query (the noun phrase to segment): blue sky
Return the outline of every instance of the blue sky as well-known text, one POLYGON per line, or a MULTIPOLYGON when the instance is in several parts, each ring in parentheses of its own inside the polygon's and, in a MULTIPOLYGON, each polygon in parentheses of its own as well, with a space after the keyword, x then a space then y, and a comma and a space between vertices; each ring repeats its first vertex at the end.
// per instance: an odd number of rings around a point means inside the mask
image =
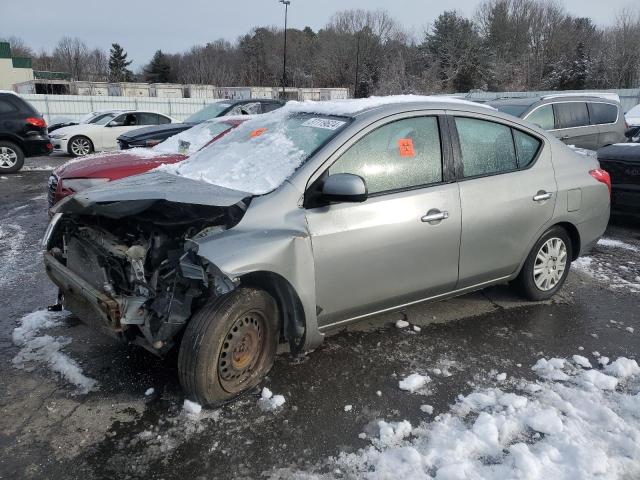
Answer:
MULTIPOLYGON (((232 41, 255 26, 283 25, 284 7, 276 0, 239 0, 231 1, 209 0, 99 0, 59 0, 29 9, 23 0, 0 0, 3 20, 12 19, 2 25, 2 36, 19 36, 38 51, 42 47, 50 49, 62 35, 79 36, 91 47, 108 48, 112 42, 121 43, 137 66, 145 64, 156 49, 171 52, 182 51, 195 44, 201 44, 223 37, 232 41)), ((333 12, 350 8, 386 9, 411 32, 420 33, 445 9, 454 9, 466 15, 473 15, 480 0, 451 0, 447 1, 421 0, 291 0, 289 20, 291 27, 302 28, 307 25, 316 30, 326 24, 333 12)), ((636 3, 628 0, 560 0, 571 14, 591 17, 597 25, 609 25, 623 8, 636 3)))

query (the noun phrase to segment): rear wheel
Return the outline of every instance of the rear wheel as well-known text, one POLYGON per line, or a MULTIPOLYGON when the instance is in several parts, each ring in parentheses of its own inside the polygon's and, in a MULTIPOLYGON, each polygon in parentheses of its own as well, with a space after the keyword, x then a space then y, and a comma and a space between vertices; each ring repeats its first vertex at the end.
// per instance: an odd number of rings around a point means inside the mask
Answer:
POLYGON ((231 399, 257 385, 270 370, 274 362, 278 338, 278 313, 275 300, 265 291, 251 288, 242 288, 208 303, 195 314, 186 328, 180 348, 178 363, 180 381, 188 397, 204 405, 215 405, 231 399))
POLYGON ((515 283, 526 298, 536 301, 549 299, 560 289, 566 280, 570 267, 572 256, 572 244, 570 238, 565 229, 557 225, 548 229, 536 243, 529 254, 525 263, 515 283))
POLYGON ((20 170, 24 164, 24 154, 21 148, 12 142, 4 141, 0 141, 0 174, 5 173, 14 173, 20 170))
POLYGON ((93 144, 89 138, 82 136, 77 136, 72 138, 69 142, 68 147, 68 153, 74 156, 82 156, 87 155, 93 152, 94 148, 93 144))

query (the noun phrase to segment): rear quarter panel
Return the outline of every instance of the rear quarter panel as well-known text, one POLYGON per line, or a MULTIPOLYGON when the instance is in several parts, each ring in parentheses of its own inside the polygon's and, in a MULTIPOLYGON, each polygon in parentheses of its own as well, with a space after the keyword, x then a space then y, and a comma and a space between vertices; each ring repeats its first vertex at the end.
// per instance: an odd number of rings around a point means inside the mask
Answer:
POLYGON ((558 195, 554 213, 554 223, 566 222, 575 226, 579 233, 581 246, 579 254, 581 255, 587 252, 603 234, 607 227, 610 211, 610 194, 606 185, 596 180, 589 174, 590 170, 601 168, 595 156, 578 154, 559 142, 552 142, 553 155, 552 159, 556 175, 556 180, 558 188, 558 195))

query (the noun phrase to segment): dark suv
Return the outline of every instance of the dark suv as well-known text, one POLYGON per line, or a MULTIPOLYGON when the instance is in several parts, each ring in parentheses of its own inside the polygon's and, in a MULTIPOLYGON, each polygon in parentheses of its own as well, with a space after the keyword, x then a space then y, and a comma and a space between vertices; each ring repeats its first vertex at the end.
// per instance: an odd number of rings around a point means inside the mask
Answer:
POLYGON ((47 125, 41 114, 34 109, 30 104, 12 92, 0 91, 0 174, 17 172, 23 167, 25 157, 47 154, 51 152, 53 147, 47 133, 47 125))

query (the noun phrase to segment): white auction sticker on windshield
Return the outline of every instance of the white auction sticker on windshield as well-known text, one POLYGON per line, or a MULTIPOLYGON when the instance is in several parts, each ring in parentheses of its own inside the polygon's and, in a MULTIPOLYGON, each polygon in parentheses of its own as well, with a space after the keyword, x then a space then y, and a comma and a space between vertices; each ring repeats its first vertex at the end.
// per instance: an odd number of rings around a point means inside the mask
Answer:
POLYGON ((319 128, 331 130, 336 130, 342 126, 347 122, 338 120, 322 118, 311 118, 304 122, 301 126, 319 128))

